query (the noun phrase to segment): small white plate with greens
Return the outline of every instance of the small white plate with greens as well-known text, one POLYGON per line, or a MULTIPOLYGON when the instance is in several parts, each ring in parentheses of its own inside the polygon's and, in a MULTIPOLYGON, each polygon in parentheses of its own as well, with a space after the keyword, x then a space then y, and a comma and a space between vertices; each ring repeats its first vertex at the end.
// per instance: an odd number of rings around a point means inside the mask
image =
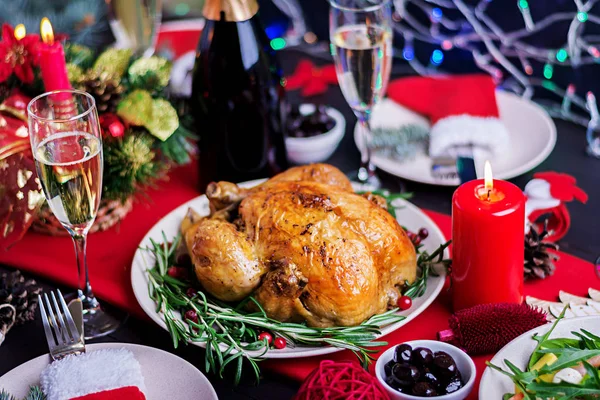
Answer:
POLYGON ((495 355, 484 372, 480 385, 479 398, 489 400, 511 399, 515 400, 556 399, 565 400, 599 398, 600 389, 600 316, 566 319, 557 319, 552 325, 547 324, 527 332, 510 342, 495 355))

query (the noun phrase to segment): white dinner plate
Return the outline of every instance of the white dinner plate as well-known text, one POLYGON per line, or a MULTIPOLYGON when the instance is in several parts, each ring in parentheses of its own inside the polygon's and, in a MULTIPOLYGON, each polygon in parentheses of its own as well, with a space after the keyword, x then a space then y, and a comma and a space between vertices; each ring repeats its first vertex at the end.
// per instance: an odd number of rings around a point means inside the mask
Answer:
MULTIPOLYGON (((537 344, 531 337, 536 333, 543 335, 551 328, 551 324, 547 324, 529 331, 516 338, 505 346, 492 358, 491 363, 508 371, 508 367, 503 362, 507 359, 522 370, 524 370, 529 361, 531 355, 537 344)), ((506 376, 499 372, 487 367, 485 370, 480 383, 479 398, 488 400, 501 400, 504 393, 514 393, 515 390, 513 382, 506 376)), ((600 317, 596 316, 572 318, 560 321, 549 338, 574 338, 571 332, 585 329, 597 335, 600 335, 600 317)))
MULTIPOLYGON (((167 330, 162 313, 157 313, 154 301, 149 297, 148 286, 147 270, 153 266, 154 260, 149 252, 141 249, 151 246, 150 239, 160 242, 162 238, 162 231, 170 239, 178 233, 180 224, 189 207, 204 215, 209 215, 209 205, 207 197, 202 195, 180 206, 159 221, 148 233, 141 242, 133 260, 131 275, 132 285, 135 296, 143 310, 159 325, 167 330)), ((415 232, 422 228, 426 228, 429 232, 429 237, 423 241, 424 247, 428 252, 433 252, 442 244, 446 242, 444 235, 434 222, 417 207, 401 199, 398 203, 397 218, 400 224, 415 232)), ((399 314, 407 317, 402 321, 383 327, 380 332, 384 335, 396 330, 409 322, 426 309, 437 297, 445 282, 445 271, 441 271, 440 277, 430 276, 425 294, 413 301, 412 308, 399 314)), ((332 347, 289 346, 284 349, 278 350, 270 350, 262 357, 267 358, 292 358, 314 356, 337 352, 341 349, 332 347)), ((244 187, 251 187, 261 182, 261 180, 239 184, 244 187)), ((204 347, 204 343, 193 342, 193 344, 204 347)), ((449 256, 447 250, 445 256, 449 256)))
MULTIPOLYGON (((132 352, 140 364, 146 387, 145 395, 147 400, 187 400, 194 399, 217 400, 218 398, 210 382, 198 369, 186 361, 170 353, 155 348, 139 345, 123 343, 100 343, 86 345, 86 351, 94 351, 104 349, 126 349, 132 352)), ((50 362, 50 356, 47 354, 31 360, 17 367, 0 377, 0 390, 4 390, 20 399, 25 397, 31 385, 39 385, 39 378, 42 371, 50 362)))
MULTIPOLYGON (((506 126, 510 139, 510 152, 490 158, 493 169, 494 177, 500 179, 510 179, 530 171, 546 159, 552 151, 556 142, 556 128, 550 116, 539 105, 508 92, 496 91, 501 122, 506 126)), ((413 159, 402 161, 380 154, 373 154, 373 163, 379 168, 398 177, 418 182, 441 186, 459 186, 459 179, 443 179, 435 178, 431 172, 432 161, 427 154, 416 155, 413 159)), ((429 128, 429 121, 422 116, 409 110, 390 99, 386 98, 374 107, 371 119, 372 130, 379 127, 396 128, 410 124, 416 124, 429 128)), ((359 127, 357 123, 354 133, 354 139, 360 149, 361 144, 358 139, 359 127)), ((479 177, 485 160, 475 160, 479 177)))

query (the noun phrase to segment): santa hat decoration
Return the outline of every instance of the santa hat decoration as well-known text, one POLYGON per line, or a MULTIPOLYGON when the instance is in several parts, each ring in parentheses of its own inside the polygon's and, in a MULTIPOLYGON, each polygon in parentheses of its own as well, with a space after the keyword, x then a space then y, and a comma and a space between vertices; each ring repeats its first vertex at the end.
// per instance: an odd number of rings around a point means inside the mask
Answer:
POLYGON ((576 186, 576 179, 568 174, 553 172, 543 172, 534 174, 534 179, 528 182, 525 187, 524 192, 527 198, 525 211, 528 222, 526 229, 530 227, 539 231, 543 228, 536 225, 541 216, 546 216, 548 223, 547 229, 550 233, 545 240, 555 242, 562 238, 567 232, 570 226, 570 215, 565 203, 577 200, 582 203, 586 203, 588 199, 588 195, 580 188, 576 186))
POLYGON ((487 75, 476 74, 446 77, 416 77, 402 78, 390 83, 387 93, 388 97, 405 107, 430 119, 431 124, 429 156, 436 157, 448 155, 454 156, 453 149, 460 146, 473 146, 475 151, 487 156, 498 155, 508 150, 509 138, 507 130, 499 119, 499 112, 496 100, 494 79, 487 75))
POLYGON ((78 355, 71 355, 50 364, 42 372, 40 381, 42 390, 46 395, 48 400, 146 400, 143 391, 145 387, 140 365, 131 352, 124 349, 105 349, 78 355))

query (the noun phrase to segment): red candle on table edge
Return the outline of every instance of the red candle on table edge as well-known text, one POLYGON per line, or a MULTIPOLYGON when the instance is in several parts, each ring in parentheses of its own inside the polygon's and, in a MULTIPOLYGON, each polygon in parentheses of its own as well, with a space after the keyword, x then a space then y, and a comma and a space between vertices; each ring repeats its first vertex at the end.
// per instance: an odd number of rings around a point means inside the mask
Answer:
POLYGON ((453 195, 452 223, 453 247, 452 280, 453 302, 454 311, 485 303, 521 303, 523 299, 524 235, 525 213, 525 199, 523 193, 517 186, 503 180, 493 180, 490 165, 486 161, 485 180, 480 179, 468 182, 460 186, 453 195))
POLYGON ((68 78, 64 50, 62 44, 54 40, 53 30, 49 20, 44 17, 41 22, 40 26, 40 30, 42 41, 40 44, 40 68, 44 85, 47 92, 58 90, 65 90, 72 89, 68 78))

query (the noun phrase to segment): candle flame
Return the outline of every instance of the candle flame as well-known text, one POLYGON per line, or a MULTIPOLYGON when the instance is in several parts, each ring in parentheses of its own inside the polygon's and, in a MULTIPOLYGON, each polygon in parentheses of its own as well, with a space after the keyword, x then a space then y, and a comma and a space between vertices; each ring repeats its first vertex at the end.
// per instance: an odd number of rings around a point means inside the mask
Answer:
POLYGON ((47 17, 43 17, 41 21, 40 26, 40 31, 43 42, 47 44, 52 44, 54 41, 54 37, 52 25, 47 17))
POLYGON ((24 25, 25 24, 18 24, 14 29, 14 35, 15 39, 19 40, 23 39, 26 35, 26 29, 24 25))
POLYGON ((486 160, 484 168, 484 186, 486 190, 492 190, 493 188, 493 179, 492 170, 490 162, 486 160))

